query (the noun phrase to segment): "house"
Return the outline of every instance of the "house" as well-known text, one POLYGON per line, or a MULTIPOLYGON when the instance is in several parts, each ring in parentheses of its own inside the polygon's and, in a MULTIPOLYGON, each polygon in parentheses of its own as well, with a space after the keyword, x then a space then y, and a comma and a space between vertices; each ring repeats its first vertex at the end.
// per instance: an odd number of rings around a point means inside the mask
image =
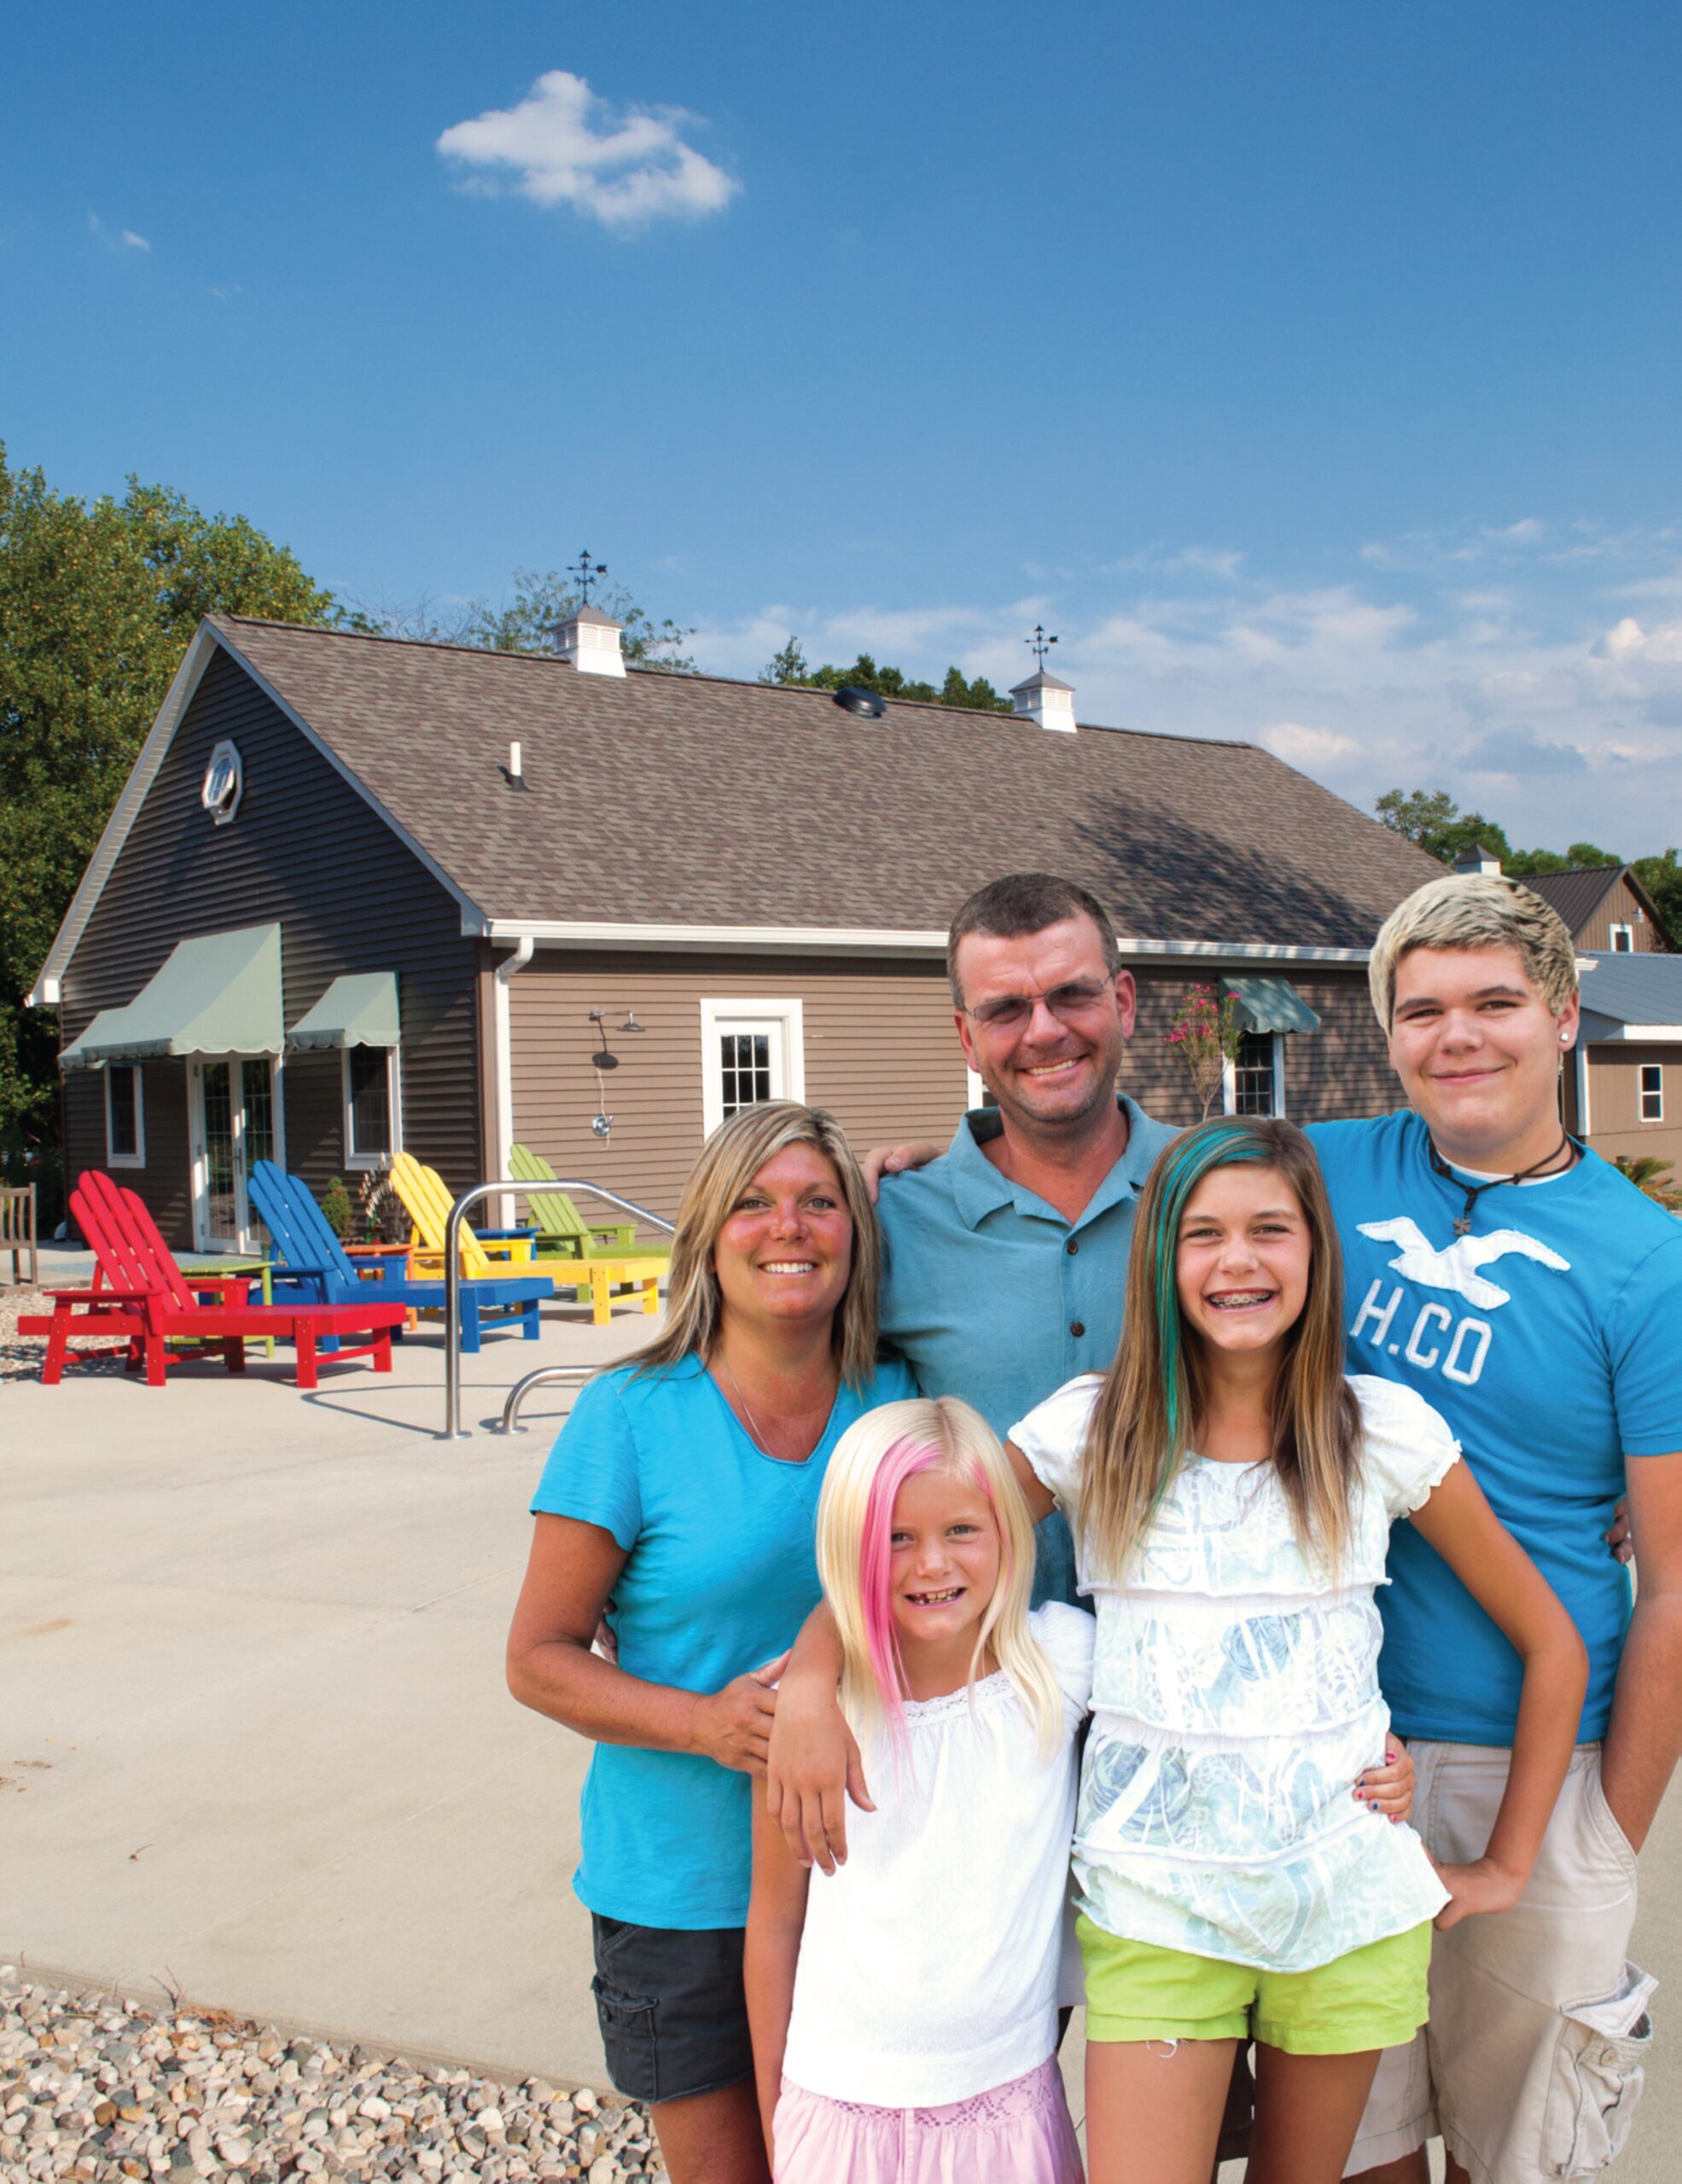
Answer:
POLYGON ((61 1007, 67 1165, 121 1170, 178 1245, 247 1248, 253 1227, 242 1178, 255 1157, 278 1159, 317 1187, 375 1167, 399 1144, 439 1167, 454 1189, 502 1172, 513 1139, 669 1216, 704 1133, 742 1102, 783 1093, 832 1107, 858 1144, 948 1134, 973 1097, 954 1033, 942 958, 949 916, 975 885, 1009 869, 1049 868, 1082 880, 1111 908, 1142 996, 1126 1083, 1154 1112, 1190 1121, 1197 1107, 1165 1034, 1190 981, 1218 981, 1237 996, 1247 1034, 1224 1094, 1229 1109, 1309 1118, 1386 1111, 1394 1085, 1365 993, 1368 942, 1388 910, 1440 867, 1407 842, 1255 746, 1076 724, 1071 686, 1040 673, 1017 688, 1012 715, 895 701, 853 710, 829 692, 625 669, 617 624, 588 607, 562 628, 555 656, 509 654, 233 619, 207 619, 195 638, 57 936, 33 997, 61 1007))
MULTIPOLYGON (((1522 883, 1557 910, 1575 943, 1581 986, 1582 1026, 1562 1086, 1562 1108, 1566 1127, 1609 1160, 1621 1156, 1655 1156, 1682 1167, 1682 955, 1673 954, 1661 912, 1629 866, 1609 865, 1543 875, 1522 874, 1522 883)), ((1499 873, 1499 860, 1481 846, 1457 857, 1458 872, 1499 873)))

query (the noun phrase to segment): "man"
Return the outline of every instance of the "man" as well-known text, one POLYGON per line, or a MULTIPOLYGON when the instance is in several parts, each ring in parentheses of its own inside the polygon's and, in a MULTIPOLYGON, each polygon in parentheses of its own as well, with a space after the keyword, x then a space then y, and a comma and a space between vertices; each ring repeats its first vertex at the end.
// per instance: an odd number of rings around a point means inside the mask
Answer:
MULTIPOLYGON (((1561 1060, 1578 1037, 1577 967, 1568 929, 1541 898, 1508 879, 1444 878, 1409 897, 1381 929, 1370 960, 1372 996, 1410 1112, 1312 1130, 1346 1255, 1349 1368, 1412 1384, 1447 1418, 1489 1501, 1567 1604, 1591 1653, 1592 1675, 1579 1746, 1529 1886, 1513 1910, 1466 1920, 1435 1939, 1429 2024, 1410 2047, 1386 2053, 1349 2166, 1373 2184, 1425 2184, 1425 2139, 1440 2129, 1452 2184, 1522 2184, 1598 2175, 1627 2137, 1650 2031, 1644 2005, 1652 1984, 1625 1959, 1635 1909, 1635 1862, 1682 1741, 1682 1227, 1563 1131, 1557 1092, 1561 1060), (1640 1583, 1632 1619, 1627 1574, 1607 1554, 1602 1534, 1627 1486, 1640 1583)), ((1413 1819, 1434 1854, 1450 1862, 1481 1852, 1505 1780, 1520 1679, 1510 1649, 1424 1542, 1405 1525, 1394 1536, 1384 1599, 1384 1691, 1419 1770, 1413 1819)))
MULTIPOLYGON (((1158 1153, 1176 1134, 1115 1089, 1138 1002, 1108 915, 1086 890, 1044 874, 1000 878, 969 897, 951 926, 947 960, 959 1043, 996 1105, 963 1118, 946 1154, 896 1178, 878 1200, 885 1246, 882 1333, 910 1362, 925 1395, 962 1394, 1001 1434, 1065 1380, 1108 1366, 1118 1342, 1126 1261, 1139 1190, 1158 1153)), ((1039 1530, 1034 1599, 1075 1600, 1072 1544, 1064 1519, 1054 1513, 1039 1530)))

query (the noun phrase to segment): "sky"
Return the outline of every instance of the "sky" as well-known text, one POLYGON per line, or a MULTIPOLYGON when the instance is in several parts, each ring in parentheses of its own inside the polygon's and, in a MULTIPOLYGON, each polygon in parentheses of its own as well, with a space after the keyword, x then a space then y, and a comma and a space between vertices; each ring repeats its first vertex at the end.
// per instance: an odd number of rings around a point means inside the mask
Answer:
POLYGON ((1182 6, 854 0, 845 9, 509 0, 476 12, 417 0, 239 10, 180 0, 160 10, 64 0, 13 20, 0 67, 8 123, 0 192, 0 439, 61 491, 93 497, 136 473, 257 522, 342 597, 394 607, 503 597, 516 569, 559 569, 587 547, 651 613, 689 627, 703 670, 753 676, 792 633, 814 663, 874 654, 938 681, 951 663, 1007 688, 1033 667, 1024 641, 1042 621, 1083 722, 1258 741, 1363 806, 1388 787, 1445 788, 1532 847, 1589 839, 1627 858, 1682 841, 1682 12, 1644 0, 1608 12, 1558 1, 1185 0, 1182 6))

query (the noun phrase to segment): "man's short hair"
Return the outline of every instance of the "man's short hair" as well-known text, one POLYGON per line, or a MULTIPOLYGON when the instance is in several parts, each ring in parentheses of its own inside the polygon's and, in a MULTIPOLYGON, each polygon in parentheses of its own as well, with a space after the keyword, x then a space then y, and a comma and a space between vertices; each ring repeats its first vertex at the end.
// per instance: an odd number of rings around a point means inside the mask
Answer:
POLYGON ((1083 915, 1092 921, 1100 936, 1107 973, 1113 976, 1120 967, 1119 943, 1110 917, 1097 897, 1076 883, 1043 872, 1009 874, 990 882, 972 894, 957 911, 950 928, 946 956, 948 975, 955 1007, 964 1007, 957 968, 957 952, 961 939, 970 934, 1014 938, 1038 933, 1050 926, 1083 915))
POLYGON ((1464 951, 1508 947, 1516 950, 1529 980, 1557 1017, 1579 990, 1575 949, 1569 931, 1557 912, 1539 896, 1508 875, 1448 875, 1423 885, 1392 912, 1376 935, 1368 963, 1371 1003, 1387 1036, 1391 1027, 1397 968, 1403 957, 1417 949, 1464 951))

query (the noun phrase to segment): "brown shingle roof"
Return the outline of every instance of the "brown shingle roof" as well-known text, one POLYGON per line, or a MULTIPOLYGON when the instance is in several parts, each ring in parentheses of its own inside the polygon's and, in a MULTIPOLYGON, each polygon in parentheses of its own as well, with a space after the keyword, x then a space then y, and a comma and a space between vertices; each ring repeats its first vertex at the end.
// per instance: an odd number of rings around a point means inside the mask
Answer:
POLYGON ((1001 871, 1045 868, 1082 880, 1108 904, 1123 934, 1364 948, 1395 902, 1442 868, 1396 834, 1257 747, 1126 730, 1050 733, 1020 717, 893 700, 881 722, 851 717, 825 692, 644 672, 620 678, 586 675, 560 661, 228 619, 215 626, 486 915, 495 919, 913 929, 942 928, 965 893, 1001 871), (512 791, 501 772, 511 740, 521 741, 527 793, 512 791))

